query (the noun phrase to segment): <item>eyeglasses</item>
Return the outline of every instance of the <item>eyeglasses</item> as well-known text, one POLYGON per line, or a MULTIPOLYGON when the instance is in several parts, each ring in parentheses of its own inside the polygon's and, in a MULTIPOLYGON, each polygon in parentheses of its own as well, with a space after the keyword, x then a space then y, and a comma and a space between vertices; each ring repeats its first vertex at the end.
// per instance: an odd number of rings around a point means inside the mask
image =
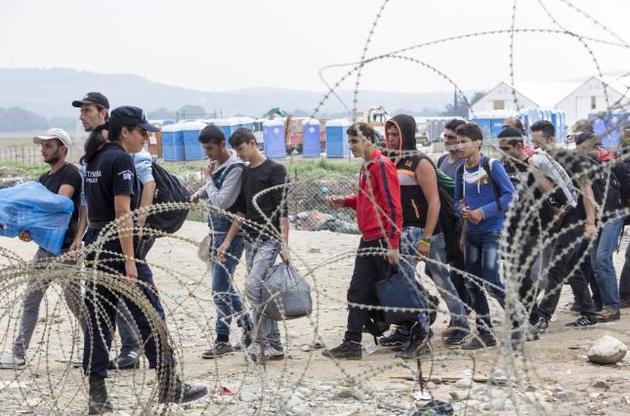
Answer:
POLYGON ((139 132, 142 136, 143 137, 148 137, 148 132, 147 130, 140 127, 134 127, 134 129, 139 131, 139 132))

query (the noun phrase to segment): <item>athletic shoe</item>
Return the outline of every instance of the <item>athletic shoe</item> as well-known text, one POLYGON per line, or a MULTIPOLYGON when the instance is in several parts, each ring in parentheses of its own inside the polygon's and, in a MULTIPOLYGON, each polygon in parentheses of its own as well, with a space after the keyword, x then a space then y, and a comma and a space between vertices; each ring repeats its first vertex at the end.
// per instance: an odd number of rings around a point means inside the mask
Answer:
POLYGON ((202 353, 201 356, 204 359, 214 359, 226 354, 234 352, 234 348, 230 344, 226 342, 217 342, 214 347, 202 353))
POLYGON ((282 360, 285 356, 282 348, 276 348, 272 346, 266 345, 263 350, 258 343, 253 343, 247 350, 248 354, 253 361, 258 362, 278 360, 282 360))
POLYGON ((454 329, 443 341, 444 345, 451 346, 459 345, 463 343, 466 338, 471 334, 467 331, 461 329, 453 328, 454 329))
POLYGON ((405 342, 409 341, 410 337, 409 333, 407 331, 403 332, 400 327, 396 327, 396 329, 387 336, 385 336, 378 338, 378 345, 389 347, 394 347, 403 345, 405 342))
POLYGON ((139 368, 140 360, 138 352, 134 350, 124 355, 121 355, 117 357, 109 363, 109 369, 122 369, 120 370, 129 369, 134 369, 139 368))
POLYGON ((161 394, 160 403, 185 403, 197 400, 207 395, 208 391, 207 387, 205 385, 197 384, 195 385, 182 383, 178 378, 175 385, 174 391, 168 391, 161 394))
POLYGON ((109 399, 104 378, 94 376, 90 376, 89 381, 89 397, 88 414, 91 415, 110 413, 113 411, 113 407, 109 399))
POLYGON ((362 348, 361 344, 356 342, 350 341, 343 341, 343 343, 336 347, 330 350, 324 350, 322 353, 323 356, 330 358, 336 359, 359 360, 362 358, 362 348))
POLYGON ((532 339, 537 339, 539 334, 544 333, 545 331, 548 327, 549 323, 547 319, 543 317, 539 317, 538 321, 534 324, 529 327, 529 336, 535 337, 532 339))
POLYGON ((472 337, 468 342, 464 343, 461 347, 462 350, 475 350, 483 348, 495 346, 496 344, 496 340, 493 334, 488 332, 485 332, 472 337))
POLYGON ((412 342, 407 342, 402 348, 400 352, 396 353, 395 357, 403 359, 410 359, 417 358, 422 355, 426 355, 431 354, 432 350, 429 338, 425 337, 424 339, 418 341, 412 342))
POLYGON ((609 322, 613 321, 620 320, 620 312, 619 310, 615 310, 608 308, 603 308, 602 311, 597 314, 597 321, 600 322, 609 322))
POLYGON ((15 370, 24 368, 26 365, 25 359, 18 357, 11 351, 4 354, 0 360, 0 369, 13 369, 15 370))
POLYGON ((597 320, 587 315, 581 315, 578 319, 565 325, 565 327, 572 328, 582 328, 594 325, 597 323, 597 320))

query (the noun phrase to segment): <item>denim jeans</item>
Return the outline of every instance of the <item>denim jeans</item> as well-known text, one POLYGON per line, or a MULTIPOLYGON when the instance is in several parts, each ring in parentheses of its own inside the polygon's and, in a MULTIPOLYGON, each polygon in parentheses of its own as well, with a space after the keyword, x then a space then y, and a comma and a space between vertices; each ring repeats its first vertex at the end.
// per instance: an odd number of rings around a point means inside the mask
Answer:
POLYGON ((254 322, 253 335, 254 333, 254 341, 260 345, 267 345, 277 349, 282 349, 282 343, 280 338, 280 334, 277 322, 267 318, 261 313, 265 306, 263 303, 263 283, 269 275, 270 270, 274 264, 281 249, 281 243, 273 239, 257 239, 247 245, 246 254, 248 273, 245 283, 245 292, 248 300, 252 306, 252 318, 254 322))
POLYGON ((232 242, 226 254, 226 260, 222 263, 216 260, 216 250, 223 242, 225 238, 227 230, 224 231, 215 229, 212 238, 212 243, 210 247, 213 299, 217 312, 215 328, 217 335, 229 336, 232 317, 241 313, 243 308, 241 299, 235 288, 233 280, 234 271, 239 262, 243 252, 245 243, 243 237, 239 234, 232 242))
POLYGON ((504 286, 500 279, 499 262, 499 242, 500 232, 485 232, 487 233, 473 234, 467 233, 465 239, 465 271, 475 277, 468 276, 467 282, 470 292, 472 305, 476 315, 476 320, 477 330, 482 333, 490 331, 492 327, 488 302, 484 290, 484 285, 488 291, 499 303, 503 307, 505 303, 505 299, 504 286))
POLYGON ((587 283, 590 288, 594 305, 601 308, 602 304, 599 285, 596 279, 590 252, 586 256, 585 254, 589 246, 590 241, 587 239, 583 239, 579 246, 577 257, 583 259, 580 265, 581 271, 587 283))
MULTIPOLYGON (((446 262, 446 249, 444 237, 442 233, 432 236, 432 242, 428 257, 431 261, 426 262, 426 266, 430 272, 432 278, 440 294, 447 306, 450 316, 450 324, 455 327, 468 330, 469 326, 466 316, 465 307, 450 277, 448 269, 444 265, 446 262)), ((423 228, 411 226, 406 226, 402 230, 400 251, 401 257, 401 269, 411 278, 415 278, 416 267, 420 259, 417 248, 424 232, 423 228)), ((427 292, 417 280, 422 295, 427 292)))
POLYGON ((620 300, 615 268, 613 261, 613 255, 618 245, 619 238, 623 229, 623 219, 618 218, 605 225, 600 231, 598 237, 595 241, 591 250, 590 257, 594 273, 599 289, 602 306, 617 311, 620 309, 620 300))
POLYGON ((620 276, 619 283, 619 290, 620 298, 630 303, 630 244, 628 244, 625 253, 625 262, 620 276))

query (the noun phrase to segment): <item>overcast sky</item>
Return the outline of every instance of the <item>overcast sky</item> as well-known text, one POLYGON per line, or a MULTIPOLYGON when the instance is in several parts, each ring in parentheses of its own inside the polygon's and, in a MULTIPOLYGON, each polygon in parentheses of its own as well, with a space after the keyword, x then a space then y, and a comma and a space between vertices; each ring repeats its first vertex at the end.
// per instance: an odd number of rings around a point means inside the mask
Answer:
MULTIPOLYGON (((317 71, 325 65, 355 61, 359 59, 372 22, 383 0, 89 0, 0 0, 0 67, 63 67, 107 73, 132 73, 163 83, 211 91, 256 87, 275 87, 311 90, 324 90, 317 71)), ((513 0, 391 0, 385 9, 368 52, 370 56, 428 41, 475 32, 510 29, 513 0)), ((443 43, 412 51, 407 54, 441 71, 465 90, 488 88, 503 80, 509 80, 509 33, 443 43)), ((626 42, 630 44, 630 0, 518 0, 516 28, 557 28, 540 4, 546 5, 559 24, 578 34, 619 43, 615 38, 567 6, 568 1, 599 20, 626 42)), ((516 80, 529 81, 570 79, 598 73, 586 49, 577 39, 557 34, 516 34, 514 45, 516 80)), ((362 89, 418 92, 450 89, 449 84, 434 72, 420 65, 389 59, 366 67, 362 79, 362 89)), ((588 41, 603 71, 630 70, 630 50, 588 41)), ((325 73, 333 83, 346 70, 336 69, 325 73)), ((341 87, 352 88, 355 81, 352 77, 341 87)))

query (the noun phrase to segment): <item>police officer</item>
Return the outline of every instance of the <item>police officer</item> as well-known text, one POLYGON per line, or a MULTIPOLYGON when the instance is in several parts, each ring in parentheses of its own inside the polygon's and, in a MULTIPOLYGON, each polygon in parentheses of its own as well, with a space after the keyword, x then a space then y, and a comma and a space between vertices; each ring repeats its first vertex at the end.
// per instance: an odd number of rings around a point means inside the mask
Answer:
POLYGON ((156 291, 151 272, 146 263, 136 262, 134 257, 133 222, 131 213, 138 205, 138 188, 135 169, 130 154, 140 151, 149 131, 157 131, 155 127, 148 123, 141 108, 126 106, 113 110, 108 123, 94 129, 91 135, 99 135, 103 129, 108 129, 108 142, 85 154, 86 168, 85 187, 89 217, 89 227, 84 239, 87 253, 86 258, 90 269, 86 286, 86 305, 89 318, 84 337, 84 353, 83 366, 85 374, 89 376, 89 415, 113 411, 104 381, 107 375, 109 351, 112 339, 112 324, 115 320, 116 306, 120 299, 124 300, 142 337, 145 353, 151 368, 156 368, 159 381, 159 398, 161 402, 185 402, 195 400, 207 394, 206 386, 184 384, 174 374, 174 359, 172 350, 169 344, 163 309, 156 291))

